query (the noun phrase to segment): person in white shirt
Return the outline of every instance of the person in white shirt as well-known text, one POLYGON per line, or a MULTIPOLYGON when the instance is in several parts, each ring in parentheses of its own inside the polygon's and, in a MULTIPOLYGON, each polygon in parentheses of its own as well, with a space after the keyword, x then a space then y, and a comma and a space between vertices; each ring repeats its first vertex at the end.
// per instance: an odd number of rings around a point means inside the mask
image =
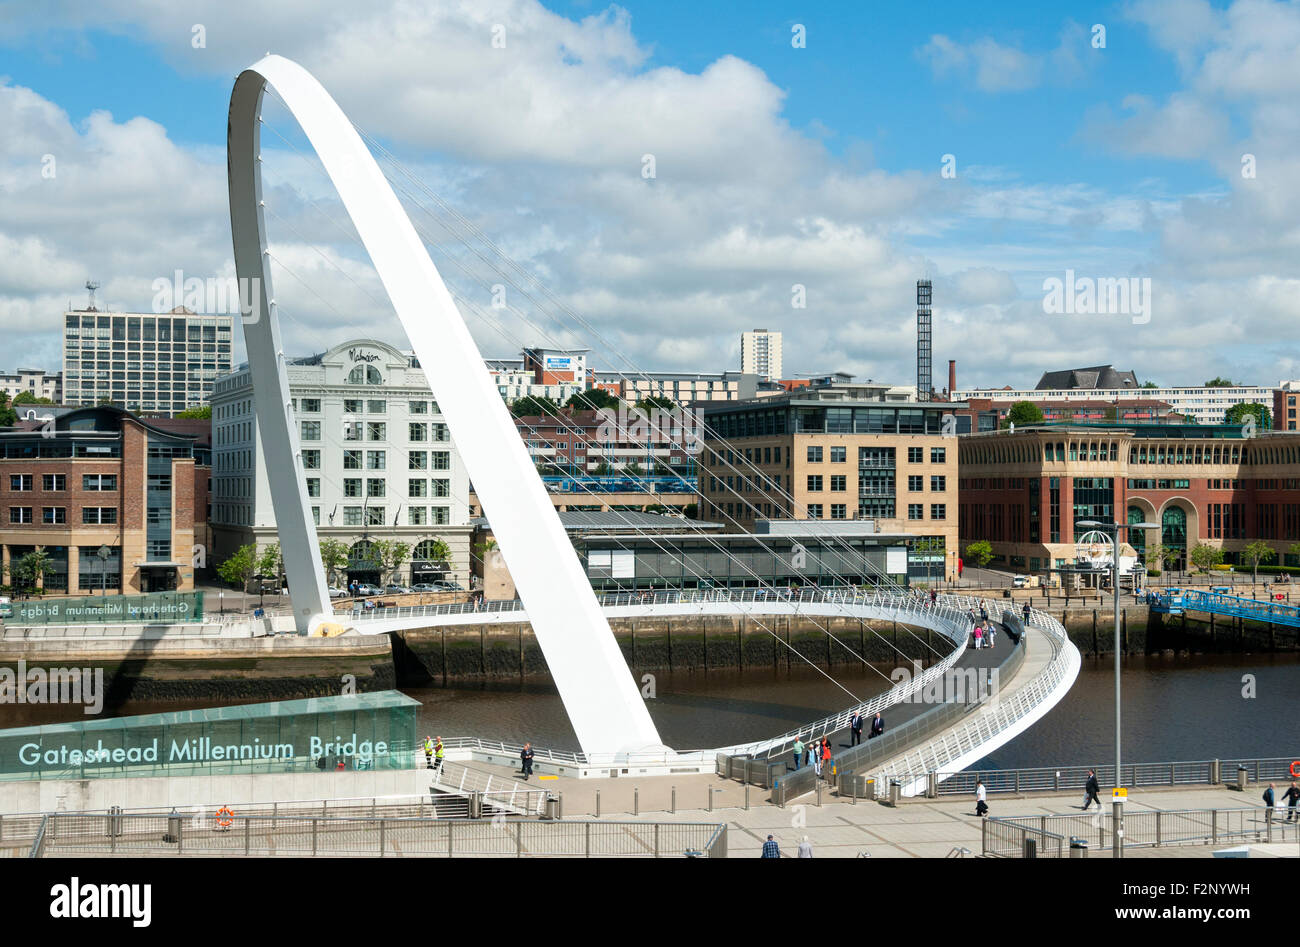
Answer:
POLYGON ((982 779, 977 780, 976 795, 977 802, 976 805, 976 814, 981 817, 986 816, 989 810, 986 800, 986 791, 982 779))
POLYGON ((797 858, 813 858, 813 850, 809 838, 805 835, 799 845, 797 858))

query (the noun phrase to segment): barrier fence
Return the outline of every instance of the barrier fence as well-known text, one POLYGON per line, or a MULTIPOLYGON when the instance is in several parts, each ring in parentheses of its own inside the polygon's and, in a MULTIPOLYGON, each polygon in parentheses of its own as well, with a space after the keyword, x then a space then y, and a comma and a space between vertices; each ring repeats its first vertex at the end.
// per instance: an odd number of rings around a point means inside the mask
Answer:
POLYGON ((526 857, 727 857, 727 833, 725 824, 580 821, 544 822, 514 819, 460 821, 410 818, 362 818, 287 816, 232 816, 227 819, 206 818, 197 824, 190 817, 165 815, 53 813, 43 817, 30 853, 31 857, 88 856, 309 856, 526 857))

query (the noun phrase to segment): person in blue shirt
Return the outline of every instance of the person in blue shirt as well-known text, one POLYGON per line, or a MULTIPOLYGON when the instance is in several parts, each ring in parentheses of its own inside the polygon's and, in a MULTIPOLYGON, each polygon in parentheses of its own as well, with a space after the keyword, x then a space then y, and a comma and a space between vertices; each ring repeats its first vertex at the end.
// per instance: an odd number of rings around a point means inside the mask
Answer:
POLYGON ((779 847, 773 836, 769 834, 762 848, 761 858, 780 858, 780 852, 779 847))

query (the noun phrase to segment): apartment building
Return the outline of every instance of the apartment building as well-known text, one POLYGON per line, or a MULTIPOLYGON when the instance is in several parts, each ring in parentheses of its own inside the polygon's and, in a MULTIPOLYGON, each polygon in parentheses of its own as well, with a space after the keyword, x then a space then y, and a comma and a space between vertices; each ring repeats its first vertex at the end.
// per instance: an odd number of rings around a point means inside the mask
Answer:
POLYGON ((781 379, 783 370, 782 332, 764 329, 756 329, 741 333, 741 373, 754 374, 767 381, 781 379))
POLYGON ((19 367, 14 373, 0 373, 0 387, 10 400, 21 394, 29 394, 36 398, 45 398, 57 404, 61 403, 62 393, 62 372, 51 373, 41 369, 19 367))
POLYGON ((55 417, 53 430, 33 425, 0 433, 0 545, 6 577, 12 563, 41 546, 50 557, 50 569, 42 580, 45 591, 55 593, 138 593, 193 589, 195 566, 202 567, 206 559, 210 450, 202 423, 178 424, 167 419, 143 420, 118 408, 105 406, 75 410, 55 417))

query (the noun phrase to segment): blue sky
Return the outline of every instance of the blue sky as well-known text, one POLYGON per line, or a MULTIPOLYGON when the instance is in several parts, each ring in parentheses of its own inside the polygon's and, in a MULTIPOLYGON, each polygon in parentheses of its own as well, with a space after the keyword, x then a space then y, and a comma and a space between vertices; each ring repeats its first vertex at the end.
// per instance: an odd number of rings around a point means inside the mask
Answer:
MULTIPOLYGON (((31 331, 31 350, 56 367, 57 342, 34 319, 55 299, 80 298, 78 269, 106 280, 111 301, 142 309, 141 287, 175 268, 217 272, 229 261, 220 220, 226 104, 233 73, 267 49, 297 58, 317 74, 358 123, 377 134, 499 242, 518 248, 554 290, 609 327, 617 345, 642 368, 731 368, 740 328, 769 323, 787 331, 787 371, 840 368, 910 382, 910 282, 927 275, 936 281, 936 365, 959 356, 964 384, 1031 384, 1042 370, 1106 361, 1167 384, 1223 374, 1265 382, 1300 374, 1292 352, 1259 342, 1294 324, 1295 257, 1284 252, 1300 194, 1295 178, 1296 129, 1277 112, 1294 93, 1300 17, 1295 3, 1148 0, 1062 9, 1054 5, 699 3, 472 2, 278 5, 259 20, 259 6, 114 1, 89 10, 70 2, 39 18, 18 4, 0 3, 0 46, 11 114, 24 123, 34 114, 21 88, 49 109, 0 154, 13 214, 0 216, 0 236, 31 257, 15 277, 0 269, 0 319, 31 331), (1146 327, 1116 316, 1082 324, 1043 317, 1041 282, 1070 268, 1099 277, 1151 276, 1156 286, 1156 318, 1146 327), (107 245, 47 222, 22 202, 34 197, 93 215, 138 207, 137 230, 159 215, 157 246, 107 245), (45 136, 85 175, 77 190, 38 189, 21 170, 45 136), (149 137, 132 118, 157 123, 167 164, 124 181, 108 157, 133 136, 149 137), (656 153, 663 171, 641 204, 630 180, 641 151, 656 153), (509 59, 476 49, 492 22, 507 24, 509 59), (1254 149, 1264 170, 1248 184, 1236 173, 1243 153, 1254 149), (813 305, 790 312, 788 285, 806 282, 813 305), (793 25, 806 27, 806 49, 791 48, 793 25), (206 48, 191 48, 193 23, 204 25, 206 48), (941 160, 954 155, 957 178, 940 177, 941 160), (1094 23, 1105 27, 1105 48, 1093 48, 1094 23), (113 121, 94 128, 93 113, 110 112, 113 121)), ((313 213, 306 198, 329 204, 321 183, 286 166, 276 179, 288 212, 313 213)), ((373 323, 375 313, 321 314, 328 332, 373 323)), ((94 230, 115 233, 107 215, 94 230)))

